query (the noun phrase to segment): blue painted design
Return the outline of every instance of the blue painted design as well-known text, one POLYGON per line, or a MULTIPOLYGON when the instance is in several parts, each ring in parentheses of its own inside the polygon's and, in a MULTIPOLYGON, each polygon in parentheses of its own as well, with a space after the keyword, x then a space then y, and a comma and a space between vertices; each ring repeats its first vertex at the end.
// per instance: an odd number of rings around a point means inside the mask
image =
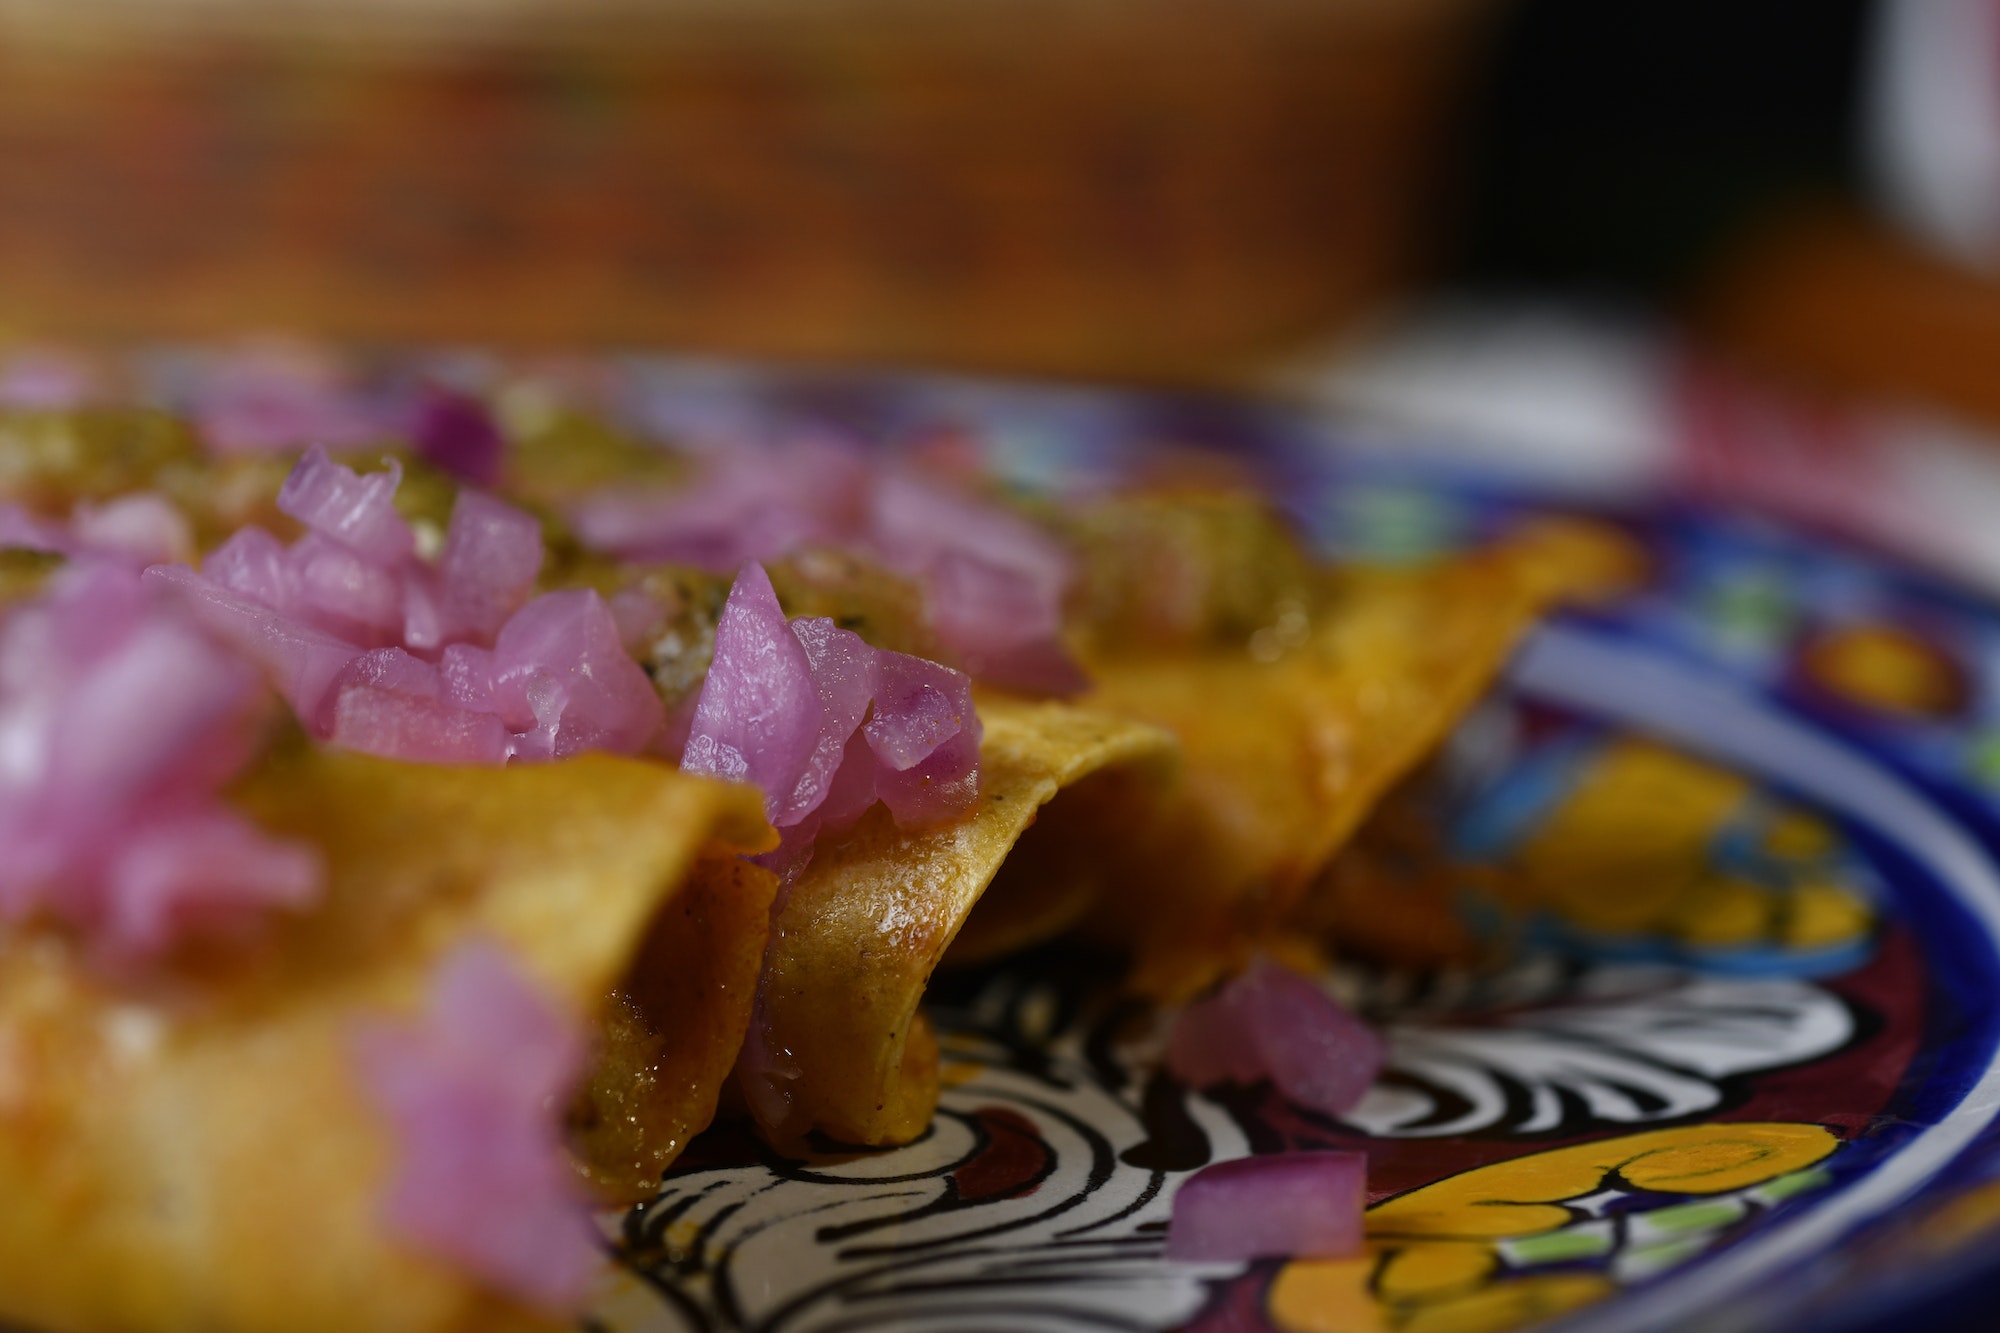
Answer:
POLYGON ((1495 860, 1512 848, 1531 826, 1570 793, 1587 763, 1600 749, 1600 735, 1593 729, 1579 729, 1533 751, 1482 792, 1477 793, 1452 820, 1448 836, 1451 853, 1467 860, 1495 860))

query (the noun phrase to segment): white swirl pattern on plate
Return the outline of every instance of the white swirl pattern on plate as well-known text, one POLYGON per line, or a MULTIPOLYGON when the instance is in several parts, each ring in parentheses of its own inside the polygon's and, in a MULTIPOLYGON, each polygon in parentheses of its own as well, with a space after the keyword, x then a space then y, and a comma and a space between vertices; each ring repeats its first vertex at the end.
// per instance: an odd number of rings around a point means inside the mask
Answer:
MULTIPOLYGON (((949 1081, 933 1129, 916 1143, 893 1151, 787 1161, 765 1153, 757 1161, 673 1175, 657 1199, 613 1226, 629 1274, 598 1303, 598 1326, 619 1333, 756 1329, 763 1333, 835 1333, 881 1327, 956 1331, 1174 1328, 1202 1308, 1206 1279, 1230 1275, 1237 1267, 1165 1265, 1160 1247, 1175 1185, 1203 1163, 1247 1154, 1255 1127, 1237 1122, 1243 1105, 1190 1092, 1156 1075, 1162 1024, 1134 1004, 1104 1009, 1075 976, 1003 972, 989 979, 964 1008, 940 1012, 949 1081), (992 1197, 965 1197, 960 1174, 988 1148, 998 1111, 1029 1122, 1047 1161, 992 1197)), ((1726 1078, 1822 1056, 1850 1039, 1855 1022, 1839 997, 1800 979, 1713 978, 1664 966, 1567 963, 1543 955, 1474 982, 1344 975, 1337 986, 1371 1007, 1392 992, 1407 1016, 1393 1025, 1391 1074, 1346 1122, 1352 1129, 1389 1136, 1483 1132, 1510 1137, 1668 1122, 1709 1111, 1726 1099, 1726 1078), (1503 995, 1505 1017, 1475 1022, 1465 1014, 1493 1011, 1503 995), (1437 1108, 1454 1096, 1460 1109, 1441 1122, 1437 1108)))
MULTIPOLYGON (((972 1078, 945 1089, 932 1129, 917 1142, 892 1152, 834 1155, 806 1163, 775 1160, 672 1176, 658 1198, 625 1219, 624 1242, 650 1256, 598 1305, 596 1323, 616 1331, 747 1329, 827 1333, 883 1327, 914 1330, 1033 1329, 1149 1329, 1170 1327, 1194 1315, 1204 1298, 1203 1278, 1235 1272, 1235 1266, 1166 1266, 1160 1252, 1174 1184, 1192 1170, 1151 1169, 1120 1160, 1151 1137, 1138 1105, 1083 1047, 1101 1033, 1073 1027, 1021 1063, 1008 1062, 1007 1048, 1026 1053, 1017 1024, 1053 1006, 1049 992, 1031 986, 1005 1004, 1009 1031, 946 1033, 946 1053, 979 1056, 972 1078), (985 1199, 962 1198, 957 1173, 981 1155, 996 1110, 1030 1122, 1049 1159, 1028 1188, 985 1199)), ((1204 1159, 1243 1156, 1250 1145, 1223 1110, 1199 1098, 1186 1107, 1204 1143, 1204 1159)))
POLYGON ((1453 1137, 1498 1130, 1527 1136, 1596 1126, 1652 1124, 1709 1112, 1723 1104, 1725 1079, 1820 1058, 1844 1046, 1856 1032, 1853 1017, 1838 995, 1795 978, 1718 978, 1655 965, 1605 965, 1582 972, 1550 1003, 1468 1025, 1445 1021, 1391 1022, 1386 1029, 1391 1049, 1387 1074, 1343 1120, 1375 1137, 1453 1137))

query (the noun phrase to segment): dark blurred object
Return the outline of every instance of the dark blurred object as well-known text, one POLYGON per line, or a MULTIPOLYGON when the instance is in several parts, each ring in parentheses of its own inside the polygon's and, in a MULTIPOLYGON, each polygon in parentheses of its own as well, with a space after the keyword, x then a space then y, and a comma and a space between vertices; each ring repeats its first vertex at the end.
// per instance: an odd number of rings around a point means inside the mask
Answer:
POLYGON ((1463 289, 1624 299, 1686 315, 1705 342, 1744 367, 1822 400, 1907 401, 2000 425, 2000 46, 2000 8, 1986 0, 1752 0, 1729 4, 1517 0, 1504 8, 1465 95, 1450 177, 1450 275, 1463 289))
POLYGON ((1855 201, 1811 207, 1768 219, 1742 235, 1701 283, 1691 304, 1701 330, 1740 360, 1820 394, 1932 404, 1993 426, 2000 421, 2000 175, 2000 7, 1987 0, 1879 0, 1867 57, 1863 131, 1872 210, 1855 201))
POLYGON ((1769 0, 1692 4, 1684 0, 1517 0, 1508 6, 1467 92, 1455 156, 1454 277, 1468 286, 1548 288, 1647 297, 1673 294, 1745 226, 1802 198, 1851 193, 1859 180, 1858 107, 1870 12, 1867 0, 1769 0))
POLYGON ((580 343, 641 342, 776 355, 884 359, 1090 375, 1203 379, 1384 299, 1411 269, 1435 118, 1479 0, 1386 0, 1028 4, 969 3, 499 4, 479 0, 241 3, 232 0, 0 2, 0 326, 55 335, 188 336, 276 326, 341 336, 580 343))

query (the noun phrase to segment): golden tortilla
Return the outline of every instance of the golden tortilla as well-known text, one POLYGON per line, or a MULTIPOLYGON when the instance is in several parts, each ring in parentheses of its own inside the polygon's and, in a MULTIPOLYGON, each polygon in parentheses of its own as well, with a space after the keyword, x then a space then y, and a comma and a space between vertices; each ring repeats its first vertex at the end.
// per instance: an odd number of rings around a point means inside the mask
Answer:
MULTIPOLYGON (((0 945, 0 1285, 0 1319, 44 1330, 235 1333, 259 1330, 500 1330, 547 1325, 444 1263, 399 1245, 376 1220, 395 1154, 392 1132, 357 1086, 349 1049, 356 1019, 417 1011, 435 960, 469 935, 499 940, 536 981, 580 1016, 596 1016, 652 932, 674 933, 677 893, 707 849, 754 849, 771 841, 756 793, 638 761, 595 754, 544 766, 438 769, 293 746, 238 784, 237 803, 272 831, 316 844, 327 862, 327 897, 316 910, 277 922, 257 948, 186 960, 142 991, 93 977, 59 938, 17 936, 0 945)), ((707 1035, 693 1057, 684 1121, 705 1120, 721 1076, 709 1045, 735 1042, 751 979, 746 969, 730 994, 676 1017, 707 1035)), ((725 954, 755 962, 771 881, 753 875, 731 882, 750 903, 700 926, 732 937, 725 954)))
MULTIPOLYGON (((1163 783, 1176 751, 1171 736, 1142 722, 1059 704, 981 697, 983 787, 977 812, 962 822, 921 830, 899 830, 879 805, 847 833, 824 837, 774 923, 763 982, 765 1041, 783 1067, 776 1098, 746 1088, 746 1099, 768 1138, 793 1146, 814 1129, 842 1143, 877 1145, 909 1141, 927 1126, 938 1096, 937 1047, 917 1008, 929 978, 1010 854, 1035 862, 1029 829, 1045 809, 1053 822, 1072 797, 1089 806, 1114 797, 1119 784, 1091 784, 1086 779, 1120 773, 1137 785, 1163 783)), ((1061 928, 1064 907, 1029 929, 1015 916, 995 925, 1011 944, 1061 928)), ((1093 873, 1085 858, 1075 858, 1068 869, 1080 877, 1093 873)), ((1083 906, 1096 899, 1097 885, 1086 882, 1080 892, 1083 906)), ((1118 831, 1106 827, 1097 842, 1107 845, 1118 831)))
POLYGON ((1257 656, 1239 646, 1091 661, 1093 689, 1081 702, 1090 707, 1152 721, 1174 733, 1185 752, 1184 779, 1154 837, 1145 840, 1086 924, 1093 935, 1134 952, 1133 987, 1160 1000, 1183 1000, 1243 962, 1258 940, 1281 927, 1310 885, 1382 794, 1435 746, 1486 688, 1545 601, 1549 581, 1501 553, 1454 558, 1416 571, 1345 571, 1311 620, 1296 627, 1290 644, 1268 642, 1257 656))

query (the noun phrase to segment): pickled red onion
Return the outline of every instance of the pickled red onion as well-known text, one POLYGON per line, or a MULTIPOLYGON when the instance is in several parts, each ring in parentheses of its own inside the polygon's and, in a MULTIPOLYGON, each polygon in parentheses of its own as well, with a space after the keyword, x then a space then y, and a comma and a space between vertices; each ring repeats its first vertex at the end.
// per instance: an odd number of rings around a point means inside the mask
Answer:
POLYGON ((970 808, 977 798, 980 727, 970 696, 970 681, 965 674, 906 654, 878 653, 873 714, 864 730, 868 746, 879 762, 875 778, 878 795, 900 826, 915 826, 946 821, 970 808))
POLYGON ((863 462, 854 451, 824 440, 808 440, 777 449, 738 448, 712 457, 693 486, 666 494, 632 495, 616 491, 591 496, 575 506, 569 516, 579 538, 590 548, 621 557, 678 561, 717 571, 739 567, 746 561, 773 559, 808 543, 840 540, 854 528, 868 481, 863 462))
POLYGON ((530 515, 479 491, 465 490, 455 500, 438 565, 447 635, 483 640, 497 633, 506 619, 528 601, 545 554, 540 523, 530 515))
POLYGON ((808 813, 822 811, 846 758, 849 742, 867 715, 882 657, 855 633, 838 627, 828 618, 802 618, 789 624, 790 631, 804 650, 821 709, 815 744, 789 802, 793 809, 808 813))
POLYGON ((434 973, 423 1019, 410 1027, 375 1021, 356 1030, 352 1049, 365 1090, 393 1127, 398 1147, 396 1175, 383 1204, 388 1225, 416 1246, 476 1273, 495 1288, 559 1314, 575 1310, 600 1262, 585 1206, 573 1190, 573 1173, 564 1161, 556 1117, 582 1070, 586 1046, 579 1028, 493 944, 461 944, 434 973))
POLYGON ((418 400, 410 427, 412 443, 419 457, 477 486, 492 486, 499 480, 504 444, 503 436, 484 405, 474 398, 444 389, 432 388, 418 400))
POLYGON ((402 642, 404 623, 404 581, 397 565, 379 563, 352 547, 316 531, 307 533, 287 551, 286 610, 298 618, 363 647, 384 646, 402 642))
POLYGON ((1170 1035, 1167 1064, 1174 1076, 1195 1087, 1226 1081, 1245 1083, 1267 1077, 1288 1100, 1328 1115, 1341 1115, 1358 1102, 1379 1073, 1386 1052, 1381 1038, 1307 979, 1262 958, 1212 996, 1188 1005, 1177 1017, 1170 1035))
POLYGON ((970 675, 1003 687, 1034 693, 1064 695, 1079 692, 1088 683, 1060 642, 1062 600, 1071 577, 1067 555, 1054 540, 1017 515, 907 474, 891 472, 882 477, 870 500, 868 543, 891 567, 921 581, 925 588, 927 608, 939 640, 962 660, 970 675))
POLYGON ((691 734, 681 760, 682 770, 752 783, 765 793, 766 813, 774 825, 796 824, 808 812, 792 804, 793 794, 818 742, 823 712, 805 648, 791 632, 766 572, 753 561, 742 566, 716 625, 712 662, 698 697, 691 734))
POLYGON ((885 765, 899 773, 917 765, 960 732, 972 715, 968 690, 963 690, 964 675, 938 664, 902 654, 889 654, 878 660, 875 675, 875 713, 864 729, 870 748, 885 765))
POLYGON ((202 382, 190 408, 199 432, 210 449, 223 453, 283 451, 320 443, 342 449, 362 445, 394 433, 390 417, 342 381, 336 365, 308 348, 274 343, 248 348, 223 360, 202 382))
POLYGON ((717 571, 779 557, 813 542, 855 546, 923 585, 928 616, 940 641, 973 677, 1012 689, 1054 695, 1076 693, 1088 684, 1061 641, 1062 600, 1072 574, 1064 548, 1025 519, 936 482, 894 469, 867 471, 855 452, 816 439, 773 450, 740 451, 715 458, 692 487, 662 495, 601 494, 583 501, 569 515, 584 544, 612 555, 684 561, 717 571))
POLYGON ((508 618, 493 641, 490 688, 496 710, 516 735, 510 753, 531 758, 558 758, 588 750, 640 753, 663 723, 664 708, 643 669, 626 653, 615 622, 601 596, 591 589, 568 589, 538 596, 508 618))
POLYGON ((87 550, 120 554, 145 563, 187 558, 194 546, 191 528, 185 516, 166 498, 155 493, 142 491, 122 495, 99 504, 78 503, 71 516, 71 529, 78 543, 87 550))
POLYGON ((1362 1251, 1366 1155, 1339 1151, 1299 1151, 1242 1158, 1206 1166, 1181 1184, 1175 1194, 1166 1245, 1168 1259, 1195 1262, 1241 1262, 1267 1258, 1344 1258, 1362 1251))
POLYGON ((39 516, 14 503, 0 501, 0 547, 18 547, 75 557, 86 554, 118 558, 141 564, 183 557, 193 546, 188 520, 165 498, 153 492, 135 492, 98 504, 79 502, 67 524, 39 516))
POLYGON ((156 565, 143 572, 145 584, 175 597, 188 613, 209 632, 263 668, 271 682, 301 720, 312 726, 328 689, 343 667, 364 649, 292 618, 253 596, 235 590, 181 565, 156 565))
POLYGON ((936 822, 965 814, 978 798, 980 725, 965 674, 912 656, 873 648, 825 618, 803 618, 788 624, 764 568, 753 561, 742 566, 716 627, 714 654, 681 759, 683 770, 749 782, 763 790, 767 814, 785 839, 770 863, 784 874, 801 870, 819 828, 846 826, 880 798, 900 825, 936 822))
POLYGON ((385 567, 414 553, 414 534, 394 507, 393 498, 401 480, 401 465, 391 458, 385 471, 361 474, 330 460, 322 446, 310 448, 284 481, 277 498, 277 508, 314 530, 385 567))
POLYGON ((285 605, 290 597, 286 546, 276 537, 257 525, 247 525, 239 529, 206 556, 202 564, 202 573, 222 587, 274 608, 285 605))
POLYGON ((263 694, 255 669, 204 633, 196 619, 164 601, 127 565, 85 558, 59 575, 44 595, 14 608, 0 629, 0 915, 11 921, 46 915, 83 931, 100 957, 118 962, 162 955, 189 933, 235 928, 274 907, 308 906, 319 890, 317 863, 308 849, 269 838, 219 802, 216 792, 249 758, 263 694))
POLYGON ((246 526, 210 554, 200 574, 180 566, 156 566, 146 575, 155 585, 176 592, 202 624, 265 667, 300 719, 316 735, 365 752, 414 761, 500 763, 512 758, 547 759, 591 749, 643 751, 662 727, 665 713, 642 668, 625 652, 617 623, 595 591, 571 590, 530 598, 544 553, 540 525, 532 516, 474 490, 459 493, 436 564, 416 558, 413 534, 393 508, 397 470, 359 475, 313 449, 287 479, 279 504, 311 529, 289 548, 263 529, 246 526))
POLYGON ((9 502, 0 502, 0 547, 11 547, 67 555, 79 548, 80 544, 64 524, 36 515, 19 505, 9 502))
POLYGON ((509 737, 499 718, 488 712, 468 711, 445 698, 440 668, 396 647, 366 652, 352 659, 335 679, 324 702, 318 728, 336 744, 374 754, 391 755, 417 762, 500 764, 507 758, 509 737))

